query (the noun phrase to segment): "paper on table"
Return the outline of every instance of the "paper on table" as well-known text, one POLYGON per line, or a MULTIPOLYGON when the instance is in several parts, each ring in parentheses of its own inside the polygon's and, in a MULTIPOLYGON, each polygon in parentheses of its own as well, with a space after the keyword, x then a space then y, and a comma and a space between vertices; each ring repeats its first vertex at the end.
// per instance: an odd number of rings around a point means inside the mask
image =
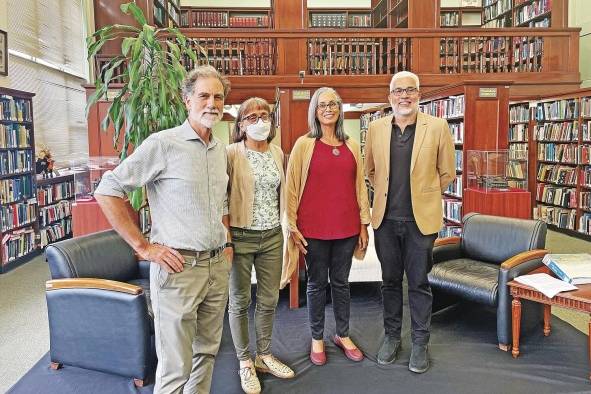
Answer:
POLYGON ((555 278, 545 273, 535 273, 537 274, 525 275, 516 277, 515 280, 518 282, 534 288, 542 293, 549 298, 553 298, 557 294, 564 291, 570 291, 578 289, 577 287, 566 282, 555 278))

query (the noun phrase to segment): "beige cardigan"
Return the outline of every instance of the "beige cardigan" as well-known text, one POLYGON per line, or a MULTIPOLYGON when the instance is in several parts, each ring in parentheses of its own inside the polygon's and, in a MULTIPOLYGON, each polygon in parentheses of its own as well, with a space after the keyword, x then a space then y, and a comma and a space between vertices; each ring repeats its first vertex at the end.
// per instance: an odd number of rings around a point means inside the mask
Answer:
MULTIPOLYGON (((287 230, 294 231, 299 231, 296 224, 297 220, 297 212, 305 186, 316 139, 306 135, 299 138, 292 149, 288 164, 287 175, 286 200, 286 208, 287 230)), ((360 210, 360 218, 362 224, 369 224, 371 219, 370 215, 368 198, 359 144, 350 138, 346 141, 346 145, 353 154, 355 158, 357 166, 356 189, 357 199, 360 210)), ((287 231, 285 237, 287 245, 287 250, 284 258, 280 288, 284 288, 289 281, 292 274, 297 267, 299 258, 299 250, 287 231)), ((362 257, 363 253, 360 254, 356 249, 356 256, 362 257)))
MULTIPOLYGON (((244 141, 227 146, 228 173, 229 177, 228 188, 229 212, 230 226, 241 228, 249 227, 252 223, 252 212, 254 200, 254 175, 246 155, 246 147, 244 141)), ((280 218, 282 218, 285 210, 285 191, 284 156, 282 149, 273 144, 269 144, 270 151, 280 173, 279 199, 280 205, 280 218)))

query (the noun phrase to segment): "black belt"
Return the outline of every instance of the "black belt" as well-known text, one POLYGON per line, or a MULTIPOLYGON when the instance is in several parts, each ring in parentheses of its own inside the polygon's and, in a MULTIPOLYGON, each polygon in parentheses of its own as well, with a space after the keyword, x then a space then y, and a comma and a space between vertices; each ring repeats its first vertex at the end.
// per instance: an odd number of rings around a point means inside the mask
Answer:
POLYGON ((198 251, 183 249, 175 249, 183 256, 190 257, 198 259, 208 258, 212 258, 216 257, 221 253, 224 248, 223 246, 218 248, 209 250, 202 251, 198 251))

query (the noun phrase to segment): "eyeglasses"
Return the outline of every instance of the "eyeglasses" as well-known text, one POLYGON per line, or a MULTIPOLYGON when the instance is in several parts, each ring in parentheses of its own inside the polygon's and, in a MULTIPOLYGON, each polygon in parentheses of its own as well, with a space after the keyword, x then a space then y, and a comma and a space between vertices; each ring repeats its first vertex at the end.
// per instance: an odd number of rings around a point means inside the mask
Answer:
POLYGON ((264 113, 260 115, 254 114, 249 115, 244 117, 243 120, 246 120, 251 123, 257 123, 259 118, 263 120, 263 122, 268 122, 270 119, 272 117, 268 114, 266 113, 264 113))
POLYGON ((339 104, 337 102, 331 101, 327 103, 320 103, 317 105, 317 109, 321 111, 326 111, 327 108, 331 110, 334 110, 338 108, 339 106, 339 104))
POLYGON ((405 93, 409 96, 414 96, 412 95, 418 94, 418 88, 414 87, 409 87, 405 88, 396 88, 390 91, 390 93, 397 97, 402 96, 403 93, 405 93))

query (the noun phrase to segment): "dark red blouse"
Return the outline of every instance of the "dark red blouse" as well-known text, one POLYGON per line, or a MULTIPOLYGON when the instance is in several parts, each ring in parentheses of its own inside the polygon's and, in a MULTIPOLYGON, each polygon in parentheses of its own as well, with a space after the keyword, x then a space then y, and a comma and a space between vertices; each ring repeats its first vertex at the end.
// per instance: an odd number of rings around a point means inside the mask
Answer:
POLYGON ((317 139, 313 152, 306 183, 297 213, 297 226, 304 237, 324 240, 343 239, 359 234, 360 230, 360 212, 356 192, 356 180, 357 164, 353 155, 346 144, 336 147, 340 153, 337 157, 333 153, 333 147, 317 139))

